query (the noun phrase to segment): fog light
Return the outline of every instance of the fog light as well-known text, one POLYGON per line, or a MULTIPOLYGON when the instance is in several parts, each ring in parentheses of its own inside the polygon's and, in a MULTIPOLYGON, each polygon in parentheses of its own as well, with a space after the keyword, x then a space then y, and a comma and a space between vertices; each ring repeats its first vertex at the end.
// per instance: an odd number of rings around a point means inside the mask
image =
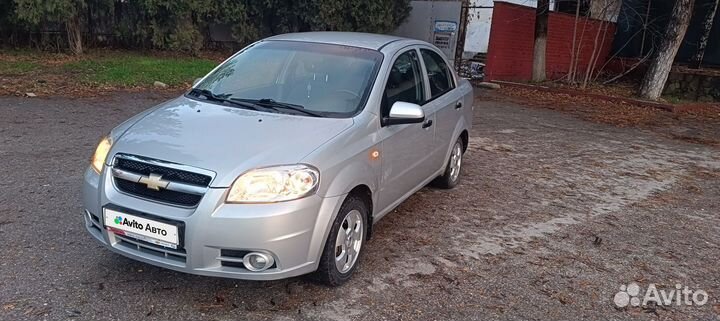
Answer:
POLYGON ((275 260, 269 255, 264 253, 256 252, 252 252, 245 255, 243 259, 243 264, 245 268, 251 271, 256 272, 264 271, 272 266, 275 260))

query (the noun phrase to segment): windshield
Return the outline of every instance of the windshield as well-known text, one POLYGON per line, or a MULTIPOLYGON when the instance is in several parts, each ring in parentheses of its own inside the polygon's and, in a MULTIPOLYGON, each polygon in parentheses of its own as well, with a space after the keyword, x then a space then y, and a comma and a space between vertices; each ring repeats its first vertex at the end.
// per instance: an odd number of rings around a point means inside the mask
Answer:
POLYGON ((283 112, 301 115, 296 109, 304 109, 310 112, 328 117, 351 117, 363 108, 382 59, 382 54, 373 50, 347 46, 287 41, 264 41, 244 50, 222 65, 195 87, 195 92, 202 91, 227 100, 243 101, 249 103, 256 101, 265 107, 271 101, 273 109, 261 109, 264 111, 283 112), (296 107, 294 112, 287 104, 296 107))

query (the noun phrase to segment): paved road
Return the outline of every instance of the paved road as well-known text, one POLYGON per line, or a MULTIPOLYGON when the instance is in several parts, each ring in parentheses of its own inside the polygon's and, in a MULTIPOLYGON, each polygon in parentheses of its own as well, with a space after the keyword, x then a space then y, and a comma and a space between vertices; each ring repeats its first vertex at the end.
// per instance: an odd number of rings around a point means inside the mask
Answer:
POLYGON ((125 93, 103 98, 77 100, 0 97, 0 320, 342 320, 647 319, 720 319, 720 275, 716 266, 720 250, 720 153, 717 149, 667 139, 654 133, 585 122, 563 113, 504 102, 499 98, 479 101, 462 183, 454 191, 423 189, 379 223, 355 278, 342 288, 326 288, 299 278, 273 282, 251 282, 186 275, 149 266, 115 255, 97 245, 83 229, 79 196, 81 176, 96 141, 114 125, 166 97, 145 93, 125 93), (636 307, 617 309, 612 299, 622 285, 637 281, 643 293, 651 284, 671 291, 676 283, 710 294, 704 306, 636 307))

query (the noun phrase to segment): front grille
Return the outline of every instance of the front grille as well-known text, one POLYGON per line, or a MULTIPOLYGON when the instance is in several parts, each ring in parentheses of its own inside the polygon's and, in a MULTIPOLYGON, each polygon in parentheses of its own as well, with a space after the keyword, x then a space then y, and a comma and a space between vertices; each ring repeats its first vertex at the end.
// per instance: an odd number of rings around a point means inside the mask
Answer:
POLYGON ((246 269, 245 268, 242 262, 243 259, 246 254, 250 253, 250 251, 231 250, 227 249, 221 249, 221 255, 218 259, 220 260, 222 266, 238 268, 246 269))
POLYGON ((113 167, 120 169, 147 176, 151 174, 161 175, 164 180, 196 185, 204 187, 208 186, 212 178, 210 176, 162 166, 124 158, 117 158, 113 167))
POLYGON ((120 191, 145 198, 183 206, 194 206, 198 204, 202 198, 202 195, 198 195, 173 191, 164 189, 157 191, 148 189, 146 185, 121 179, 115 178, 115 185, 120 191))
MULTIPOLYGON (((143 176, 156 175, 160 175, 162 180, 174 183, 178 183, 195 186, 203 188, 208 186, 212 180, 212 176, 180 169, 174 167, 181 165, 170 164, 163 166, 157 161, 144 159, 132 156, 117 155, 112 168, 143 176)), ((119 177, 114 177, 114 182, 117 189, 122 192, 147 199, 185 207, 193 207, 197 205, 203 197, 202 192, 198 193, 189 193, 185 191, 166 189, 155 190, 151 189, 145 184, 119 177)))
POLYGON ((114 236, 118 242, 114 245, 127 249, 125 250, 135 251, 152 255, 165 259, 171 262, 175 262, 177 264, 185 264, 187 255, 184 249, 181 248, 176 250, 162 247, 140 240, 130 237, 116 234, 114 236))
POLYGON ((225 249, 221 249, 221 256, 228 257, 237 258, 242 259, 246 254, 250 253, 250 251, 238 250, 225 249))

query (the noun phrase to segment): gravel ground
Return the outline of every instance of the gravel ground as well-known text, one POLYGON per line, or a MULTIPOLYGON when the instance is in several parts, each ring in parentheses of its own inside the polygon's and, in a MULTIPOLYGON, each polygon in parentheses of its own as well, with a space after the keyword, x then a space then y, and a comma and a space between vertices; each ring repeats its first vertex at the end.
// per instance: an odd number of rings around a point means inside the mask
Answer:
POLYGON ((0 320, 510 320, 630 320, 720 320, 720 274, 716 264, 720 253, 720 149, 671 139, 650 131, 591 123, 564 113, 507 102, 480 91, 461 185, 451 191, 424 188, 379 223, 355 277, 342 288, 327 288, 300 278, 270 282, 253 282, 185 275, 132 261, 101 248, 84 230, 79 197, 80 178, 95 144, 112 126, 167 97, 150 93, 122 93, 102 98, 66 99, 0 98, 0 259, 0 320), (629 282, 637 282, 643 291, 651 284, 669 291, 677 284, 706 291, 710 299, 702 306, 675 305, 617 308, 612 300, 616 293, 629 282))

